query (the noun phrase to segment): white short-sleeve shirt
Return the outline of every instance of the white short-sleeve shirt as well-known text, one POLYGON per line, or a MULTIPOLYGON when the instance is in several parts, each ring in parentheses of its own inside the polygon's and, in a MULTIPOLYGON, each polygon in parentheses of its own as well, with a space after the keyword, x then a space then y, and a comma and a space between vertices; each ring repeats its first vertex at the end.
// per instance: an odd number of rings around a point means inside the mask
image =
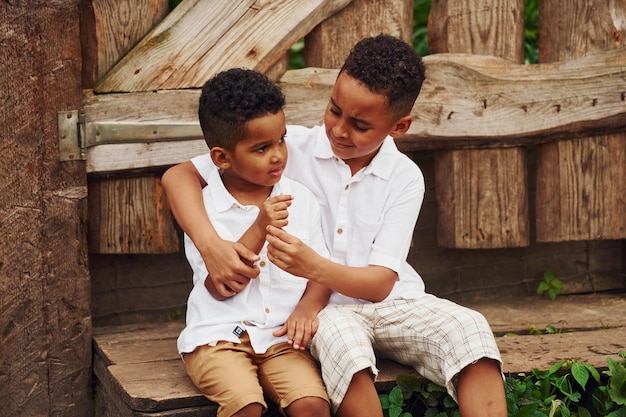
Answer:
MULTIPOLYGON (((423 200, 425 189, 423 175, 418 166, 409 158, 398 150, 392 137, 387 137, 371 163, 352 176, 349 166, 333 154, 323 126, 311 128, 288 125, 286 138, 289 154, 285 175, 303 184, 314 193, 320 203, 324 237, 333 261, 350 266, 381 265, 396 271, 399 278, 386 299, 416 298, 424 294, 424 282, 407 260, 413 232, 423 200)), ((206 179, 209 172, 216 169, 209 158, 204 157, 193 161, 200 174, 206 179)), ((361 303, 365 301, 333 293, 330 303, 361 303)))
MULTIPOLYGON (((267 259, 266 246, 259 252, 260 260, 256 262, 260 270, 259 276, 251 281, 245 289, 236 295, 223 301, 217 301, 208 292, 204 286, 207 270, 201 256, 189 237, 185 234, 185 252, 192 269, 194 285, 188 298, 186 324, 178 339, 178 349, 180 353, 192 352, 197 346, 225 341, 238 342, 242 332, 246 330, 256 353, 264 353, 269 346, 287 340, 286 336, 278 338, 271 334, 280 329, 299 301, 306 287, 307 280, 282 271, 267 259)), ((258 207, 241 205, 224 187, 217 169, 212 169, 205 178, 208 184, 203 190, 205 208, 216 231, 223 239, 237 241, 255 220, 259 211, 258 207)), ((329 257, 322 235, 319 205, 315 196, 302 185, 283 177, 273 188, 271 195, 292 194, 293 198, 289 211, 289 223, 284 229, 302 240, 323 256, 329 257)))

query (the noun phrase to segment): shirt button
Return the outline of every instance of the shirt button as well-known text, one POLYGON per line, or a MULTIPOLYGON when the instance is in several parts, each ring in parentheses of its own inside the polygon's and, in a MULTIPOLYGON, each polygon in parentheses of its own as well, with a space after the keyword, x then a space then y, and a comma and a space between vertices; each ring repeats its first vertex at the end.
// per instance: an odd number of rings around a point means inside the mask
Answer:
POLYGON ((265 313, 268 314, 270 313, 270 309, 269 308, 265 308, 265 313))
POLYGON ((349 184, 347 184, 344 188, 344 190, 348 190, 349 188, 349 184))
POLYGON ((265 261, 261 261, 260 264, 261 267, 265 267, 266 265, 265 261))
POLYGON ((343 229, 342 228, 338 228, 337 231, 338 234, 342 234, 343 233, 343 229))

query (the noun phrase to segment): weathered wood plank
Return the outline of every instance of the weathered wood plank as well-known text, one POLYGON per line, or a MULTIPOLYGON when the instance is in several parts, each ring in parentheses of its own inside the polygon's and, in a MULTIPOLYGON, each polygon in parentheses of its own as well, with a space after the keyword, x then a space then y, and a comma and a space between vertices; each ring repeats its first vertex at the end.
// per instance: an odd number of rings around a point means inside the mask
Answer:
POLYGON ((93 88, 97 80, 102 76, 151 29, 169 13, 168 0, 136 0, 132 1, 88 0, 81 2, 81 37, 80 35, 83 62, 82 73, 83 88, 93 88))
MULTIPOLYGON (((626 129, 626 47, 595 53, 575 61, 532 65, 518 65, 494 57, 459 54, 437 54, 424 57, 428 77, 412 112, 415 120, 408 133, 396 142, 403 151, 472 148, 488 146, 516 146, 618 131, 626 129)), ((180 122, 182 135, 172 134, 162 142, 155 139, 137 138, 137 143, 99 145, 87 149, 87 169, 88 173, 109 172, 172 165, 206 151, 197 119, 198 90, 175 90, 129 94, 85 95, 84 116, 87 129, 93 123, 134 124, 170 127, 180 122), (190 128, 196 132, 190 137, 190 128), (189 142, 177 142, 186 138, 189 142)), ((308 68, 287 72, 280 81, 287 98, 286 114, 288 123, 312 126, 320 123, 338 70, 308 68)))
POLYGON ((79 0, 58 1, 3 2, 0 14, 0 97, 0 149, 3 157, 0 161, 0 307, 0 414, 4 417, 31 416, 54 416, 83 417, 90 414, 90 373, 91 353, 90 284, 86 249, 86 180, 84 162, 59 162, 57 124, 57 112, 81 107, 80 73, 81 65, 79 34, 79 0))
POLYGON ((318 23, 347 5, 351 0, 247 0, 227 1, 185 0, 180 4, 128 54, 97 83, 95 90, 99 92, 126 92, 201 87, 207 79, 218 72, 231 67, 244 67, 266 72, 280 59, 297 40, 303 37, 318 23))
MULTIPOLYGON (((626 129, 619 133, 544 144, 537 148, 537 196, 536 203, 537 241, 546 242, 610 239, 626 239, 626 129)), ((609 48, 623 47, 626 43, 626 22, 614 16, 626 16, 626 2, 609 2, 589 3, 585 1, 565 1, 555 0, 548 5, 540 4, 541 21, 540 30, 541 43, 540 56, 541 62, 574 60, 582 55, 609 48)), ((621 90, 623 99, 625 87, 621 90)))
MULTIPOLYGON (((599 294, 561 296, 555 301, 539 297, 529 297, 467 304, 486 316, 497 336, 496 340, 503 356, 505 374, 529 373, 533 367, 546 371, 559 360, 572 359, 588 363, 599 369, 606 369, 608 356, 616 358, 619 351, 626 349, 626 323, 621 319, 626 308, 626 298, 620 295, 599 294), (562 333, 548 335, 528 335, 529 324, 542 331, 550 324, 562 333)), ((179 415, 175 410, 180 410, 181 416, 196 407, 216 407, 199 394, 186 375, 183 363, 176 353, 176 339, 184 324, 183 322, 159 323, 95 328, 94 333, 95 356, 94 369, 99 385, 118 410, 124 410, 125 415, 136 417, 152 413, 156 416, 179 415)), ((378 364, 381 371, 376 383, 377 389, 384 391, 394 386, 396 374, 412 372, 410 368, 382 359, 378 364)))
POLYGON ((442 247, 473 249, 481 248, 524 247, 530 245, 530 229, 528 215, 528 196, 525 148, 515 147, 515 148, 450 151, 445 151, 435 154, 435 187, 438 204, 437 229, 437 244, 442 247))
POLYGON ((340 68, 352 47, 363 38, 384 33, 398 37, 409 43, 412 43, 413 25, 413 0, 353 0, 350 4, 334 15, 325 20, 315 27, 305 38, 305 65, 309 67, 332 68, 340 68))
POLYGON ((111 254, 120 253, 158 253, 162 254, 179 252, 179 243, 170 209, 159 178, 156 175, 118 179, 94 180, 89 181, 89 249, 91 253, 111 254))
MULTIPOLYGON (((97 180, 91 179, 89 183, 89 221, 88 236, 89 252, 103 254, 136 253, 161 254, 178 252, 178 237, 173 225, 173 220, 158 177, 153 174, 140 177, 97 180)), ((82 13, 85 18, 81 21, 82 51, 85 63, 83 70, 83 85, 92 87, 96 80, 114 65, 123 54, 127 51, 168 13, 168 0, 141 0, 130 5, 125 2, 105 0, 90 0, 82 3, 82 13)))
MULTIPOLYGON (((436 190, 438 206, 437 238, 439 246, 468 249, 517 247, 530 246, 530 236, 525 148, 516 147, 508 149, 445 150, 434 153, 436 190)), ((523 63, 524 0, 499 0, 486 3, 476 0, 459 2, 435 2, 430 12, 429 21, 446 23, 429 25, 428 30, 431 53, 466 53, 498 56, 519 64, 523 63)), ((482 109, 486 111, 489 105, 486 99, 482 109)))

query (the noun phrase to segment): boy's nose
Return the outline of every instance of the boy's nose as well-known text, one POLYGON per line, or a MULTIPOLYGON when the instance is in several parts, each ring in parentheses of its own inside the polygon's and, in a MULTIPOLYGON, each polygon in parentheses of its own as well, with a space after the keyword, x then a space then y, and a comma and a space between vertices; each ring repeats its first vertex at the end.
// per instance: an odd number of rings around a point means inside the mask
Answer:
POLYGON ((346 124, 346 122, 341 119, 338 119, 332 129, 333 134, 337 137, 346 137, 347 133, 346 124))
POLYGON ((271 155, 271 159, 270 159, 272 163, 277 163, 283 161, 287 153, 282 150, 275 150, 271 155))

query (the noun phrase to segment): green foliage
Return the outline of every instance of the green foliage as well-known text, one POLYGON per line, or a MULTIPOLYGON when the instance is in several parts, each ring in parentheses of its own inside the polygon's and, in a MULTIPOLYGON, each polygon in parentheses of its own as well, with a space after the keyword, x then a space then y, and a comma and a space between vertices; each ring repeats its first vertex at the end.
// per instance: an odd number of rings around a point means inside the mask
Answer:
POLYGON ((411 417, 415 416, 434 417, 460 417, 460 413, 457 405, 452 398, 447 393, 445 388, 424 379, 411 375, 398 375, 396 382, 398 384, 387 394, 379 394, 379 396, 385 417, 411 417))
POLYGON ((425 56, 429 54, 429 49, 427 33, 427 27, 430 9, 431 0, 414 0, 413 21, 413 31, 412 40, 414 49, 422 56, 425 56))
POLYGON ((564 285, 561 281, 556 278, 554 273, 550 271, 546 271, 544 274, 544 281, 540 283, 537 291, 539 295, 544 295, 542 294, 547 293, 552 300, 555 300, 557 296, 560 292, 564 285))
POLYGON ((525 13, 524 45, 525 64, 531 64, 538 63, 539 37, 539 21, 538 0, 526 0, 525 13))
MULTIPOLYGON (((558 361, 548 371, 542 371, 535 368, 528 374, 519 374, 515 376, 507 376, 505 380, 505 391, 508 413, 508 417, 590 417, 595 416, 618 417, 626 417, 626 352, 622 351, 618 353, 621 360, 607 358, 608 369, 601 374, 591 365, 571 360, 558 361)), ((398 375, 397 384, 389 393, 379 395, 385 417, 459 417, 458 407, 443 387, 412 375, 398 375)))

